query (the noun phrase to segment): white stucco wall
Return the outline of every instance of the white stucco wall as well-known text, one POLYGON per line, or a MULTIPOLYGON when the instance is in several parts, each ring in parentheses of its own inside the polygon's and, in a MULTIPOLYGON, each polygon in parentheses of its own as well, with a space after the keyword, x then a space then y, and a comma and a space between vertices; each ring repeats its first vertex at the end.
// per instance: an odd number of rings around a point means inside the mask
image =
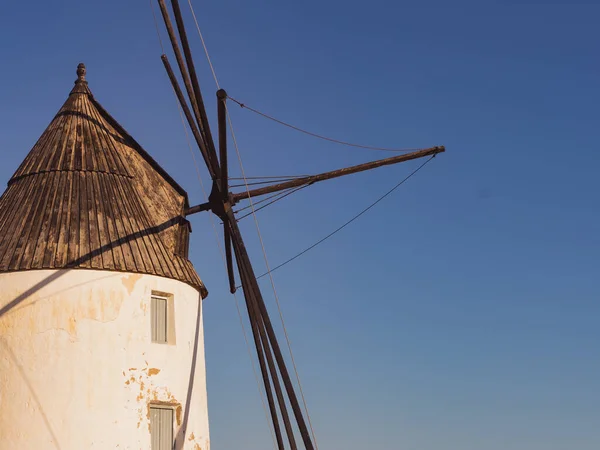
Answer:
POLYGON ((176 449, 209 450, 209 441, 201 300, 197 290, 181 282, 155 276, 79 269, 75 270, 41 270, 0 274, 0 342, 0 450, 150 449, 149 404, 156 401, 171 404, 176 411, 176 449), (169 337, 174 344, 151 343, 150 300, 152 290, 173 294, 174 336, 169 337), (198 341, 195 369, 191 372, 196 335, 198 341), (190 375, 193 375, 193 390, 189 392, 190 375), (181 434, 187 416, 187 431, 181 434))

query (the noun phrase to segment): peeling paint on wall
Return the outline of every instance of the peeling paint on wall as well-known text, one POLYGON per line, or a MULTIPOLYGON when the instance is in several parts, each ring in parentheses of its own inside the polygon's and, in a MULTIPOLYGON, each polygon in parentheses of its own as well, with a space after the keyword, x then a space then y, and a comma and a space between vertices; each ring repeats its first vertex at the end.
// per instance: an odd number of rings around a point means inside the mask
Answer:
MULTIPOLYGON (((130 274, 110 273, 85 269, 68 271, 30 295, 0 318, 0 402, 10 408, 11 414, 0 415, 0 450, 31 448, 73 450, 84 448, 115 448, 146 449, 150 447, 148 408, 151 403, 164 403, 174 408, 176 427, 182 427, 186 402, 191 404, 186 430, 194 432, 194 440, 183 439, 177 450, 208 449, 208 422, 202 333, 200 340, 193 392, 188 393, 189 380, 197 313, 200 300, 197 290, 179 281, 143 274, 134 283, 130 274), (140 313, 139 302, 149 300, 152 291, 170 292, 175 296, 177 345, 151 344, 149 317, 140 313), (11 362, 10 351, 18 356, 19 366, 11 362), (131 292, 123 282, 125 277, 131 284, 131 292)), ((0 309, 25 291, 57 273, 52 269, 0 274, 0 309)))
POLYGON ((181 403, 177 400, 168 387, 157 383, 151 377, 158 375, 160 373, 160 369, 148 367, 148 365, 140 369, 133 367, 122 373, 125 379, 124 384, 136 394, 135 400, 137 405, 138 418, 137 427, 139 428, 145 420, 149 423, 150 418, 149 407, 152 404, 163 404, 173 406, 176 414, 177 425, 181 425, 181 414, 182 408, 181 403))
POLYGON ((127 291, 130 296, 138 280, 141 279, 142 275, 140 274, 129 274, 131 275, 123 276, 121 280, 127 291))

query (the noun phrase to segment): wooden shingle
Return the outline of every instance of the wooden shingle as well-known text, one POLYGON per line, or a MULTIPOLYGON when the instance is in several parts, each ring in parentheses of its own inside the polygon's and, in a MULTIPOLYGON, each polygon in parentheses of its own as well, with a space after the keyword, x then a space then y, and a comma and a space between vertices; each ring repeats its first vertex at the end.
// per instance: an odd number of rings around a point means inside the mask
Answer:
POLYGON ((77 70, 78 78, 66 101, 10 180, 7 188, 0 198, 0 272, 40 269, 91 269, 130 272, 157 275, 182 281, 198 289, 204 298, 207 293, 191 262, 180 252, 182 239, 187 239, 188 222, 183 215, 188 206, 186 193, 101 106, 94 98, 85 79, 85 68, 81 63, 77 70))

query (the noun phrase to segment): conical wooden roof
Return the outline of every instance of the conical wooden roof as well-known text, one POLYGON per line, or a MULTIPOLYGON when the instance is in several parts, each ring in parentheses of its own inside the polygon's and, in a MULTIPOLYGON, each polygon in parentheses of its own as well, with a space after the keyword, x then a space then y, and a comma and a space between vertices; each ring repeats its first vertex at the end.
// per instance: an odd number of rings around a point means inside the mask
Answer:
POLYGON ((78 78, 65 103, 10 180, 7 188, 0 198, 0 272, 64 268, 110 270, 157 275, 180 280, 197 288, 205 296, 206 290, 187 256, 189 224, 183 216, 187 203, 187 194, 95 100, 85 79, 85 67, 81 63, 77 69, 78 78))

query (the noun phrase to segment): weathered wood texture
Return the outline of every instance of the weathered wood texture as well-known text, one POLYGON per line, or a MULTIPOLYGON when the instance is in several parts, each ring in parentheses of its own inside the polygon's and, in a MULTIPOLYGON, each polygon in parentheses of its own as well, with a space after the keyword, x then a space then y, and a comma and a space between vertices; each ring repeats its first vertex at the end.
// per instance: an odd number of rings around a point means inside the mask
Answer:
POLYGON ((85 80, 85 68, 79 67, 79 77, 67 100, 8 183, 8 187, 0 198, 0 272, 36 269, 82 268, 151 274, 180 280, 197 288, 206 297, 206 290, 187 256, 187 238, 189 223, 182 217, 187 204, 187 194, 94 99, 85 80))

